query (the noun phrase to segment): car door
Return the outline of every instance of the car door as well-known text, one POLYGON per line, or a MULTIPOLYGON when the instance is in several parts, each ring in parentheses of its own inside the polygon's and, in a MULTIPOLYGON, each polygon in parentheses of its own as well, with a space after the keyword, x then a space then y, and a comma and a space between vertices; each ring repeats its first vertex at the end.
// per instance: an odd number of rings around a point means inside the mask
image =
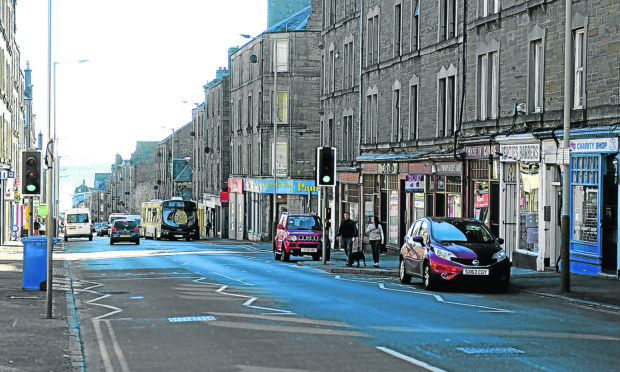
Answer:
POLYGON ((429 222, 425 220, 421 220, 419 230, 416 231, 414 236, 422 238, 423 242, 415 241, 413 245, 412 272, 418 276, 422 276, 423 264, 427 245, 430 241, 430 233, 428 223, 429 222))
POLYGON ((422 221, 418 220, 410 227, 407 233, 405 238, 405 242, 401 250, 406 270, 408 273, 415 272, 416 263, 415 254, 415 243, 413 237, 417 236, 422 221))

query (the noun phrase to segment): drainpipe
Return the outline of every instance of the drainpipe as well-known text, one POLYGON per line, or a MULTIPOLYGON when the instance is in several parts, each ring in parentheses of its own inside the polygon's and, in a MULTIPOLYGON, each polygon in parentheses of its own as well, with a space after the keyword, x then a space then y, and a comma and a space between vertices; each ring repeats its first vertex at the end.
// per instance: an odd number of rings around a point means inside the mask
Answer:
POLYGON ((363 74, 362 70, 363 64, 363 47, 364 43, 363 32, 363 17, 364 1, 360 0, 360 23, 359 27, 360 31, 360 59, 359 66, 360 70, 359 77, 359 99, 358 118, 359 122, 358 141, 358 155, 361 155, 362 131, 362 115, 363 93, 363 78, 362 80, 363 74))

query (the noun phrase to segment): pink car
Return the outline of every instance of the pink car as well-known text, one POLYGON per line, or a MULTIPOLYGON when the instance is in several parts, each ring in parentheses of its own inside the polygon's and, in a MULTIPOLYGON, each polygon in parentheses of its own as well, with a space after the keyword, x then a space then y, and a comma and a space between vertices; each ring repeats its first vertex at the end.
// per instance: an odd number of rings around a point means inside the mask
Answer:
MULTIPOLYGON (((277 227, 277 231, 273 243, 273 252, 275 261, 279 259, 285 262, 289 261, 291 256, 312 256, 313 260, 318 261, 322 256, 322 244, 323 238, 321 221, 319 217, 313 214, 296 214, 284 212, 281 216, 277 227)), ((327 244, 327 251, 326 258, 328 261, 330 256, 329 247, 327 244)))

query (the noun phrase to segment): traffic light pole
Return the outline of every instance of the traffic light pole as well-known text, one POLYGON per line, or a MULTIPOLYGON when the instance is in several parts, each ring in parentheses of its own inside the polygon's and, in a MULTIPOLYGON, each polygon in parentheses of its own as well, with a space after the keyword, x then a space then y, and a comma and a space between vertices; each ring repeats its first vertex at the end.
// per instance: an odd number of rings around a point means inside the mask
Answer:
POLYGON ((327 195, 327 188, 322 186, 322 194, 323 194, 321 202, 321 208, 323 220, 322 243, 322 264, 326 266, 327 260, 326 256, 328 248, 328 241, 326 225, 327 195))
MULTIPOLYGON (((50 149, 48 142, 47 152, 48 151, 50 162, 48 165, 47 174, 46 200, 47 206, 46 228, 47 244, 47 271, 46 314, 48 319, 51 319, 53 314, 52 309, 52 291, 53 285, 52 281, 53 275, 53 260, 52 256, 53 250, 53 234, 49 231, 52 219, 50 217, 54 212, 53 189, 54 181, 53 172, 54 174, 53 166, 54 162, 53 155, 53 147, 50 149)), ((52 42, 52 33, 51 29, 52 17, 52 0, 48 0, 48 77, 48 93, 51 86, 52 68, 51 52, 52 42)), ((48 95, 48 138, 53 139, 52 135, 51 98, 51 94, 48 95)))

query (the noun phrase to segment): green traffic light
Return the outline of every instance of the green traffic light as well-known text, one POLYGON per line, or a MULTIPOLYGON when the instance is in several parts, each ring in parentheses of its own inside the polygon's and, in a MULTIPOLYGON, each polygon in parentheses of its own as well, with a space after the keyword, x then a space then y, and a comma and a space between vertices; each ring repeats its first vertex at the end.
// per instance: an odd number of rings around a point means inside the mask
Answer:
POLYGON ((329 183, 331 179, 332 178, 328 175, 324 175, 322 179, 323 183, 329 183))
POLYGON ((38 188, 34 185, 27 185, 26 188, 29 192, 35 192, 37 189, 38 188))

